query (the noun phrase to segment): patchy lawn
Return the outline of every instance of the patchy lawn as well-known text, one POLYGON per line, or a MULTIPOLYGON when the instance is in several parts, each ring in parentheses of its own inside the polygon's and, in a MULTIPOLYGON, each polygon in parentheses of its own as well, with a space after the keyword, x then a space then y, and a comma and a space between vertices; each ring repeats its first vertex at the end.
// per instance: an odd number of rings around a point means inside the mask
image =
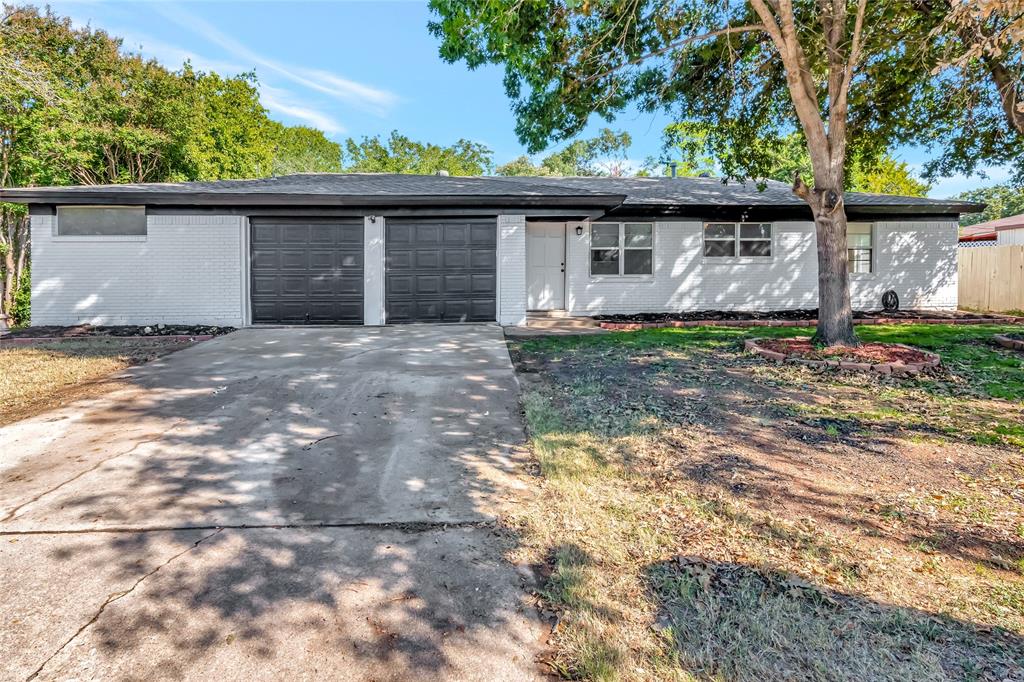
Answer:
POLYGON ((40 413, 77 399, 99 395, 115 388, 118 384, 110 375, 129 366, 144 363, 193 344, 187 341, 177 341, 157 337, 144 339, 121 339, 114 337, 84 337, 28 346, 0 347, 0 425, 40 413))
POLYGON ((556 616, 550 665, 566 677, 585 679, 737 679, 741 680, 1024 679, 1024 355, 993 346, 991 335, 1009 328, 921 325, 858 328, 864 341, 908 343, 941 354, 943 370, 910 379, 774 365, 741 352, 744 337, 810 335, 802 329, 664 329, 581 337, 547 337, 511 343, 538 469, 539 494, 525 500, 509 517, 523 538, 520 560, 545 565, 541 599, 556 616))

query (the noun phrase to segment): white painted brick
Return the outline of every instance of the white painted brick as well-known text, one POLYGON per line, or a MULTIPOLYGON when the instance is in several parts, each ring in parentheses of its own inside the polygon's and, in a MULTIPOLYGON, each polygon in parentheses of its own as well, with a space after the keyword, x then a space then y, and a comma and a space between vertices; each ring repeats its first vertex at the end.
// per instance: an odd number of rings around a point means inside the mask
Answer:
POLYGON ((242 233, 244 218, 227 215, 148 216, 148 235, 143 238, 62 238, 53 236, 54 216, 32 216, 32 323, 36 325, 89 323, 96 324, 210 324, 238 326, 243 324, 242 233))
POLYGON ((498 220, 498 298, 498 322, 503 325, 524 325, 526 321, 527 294, 526 287, 526 221, 524 215, 499 215, 498 220))
MULTIPOLYGON (((774 258, 766 262, 746 261, 720 262, 702 257, 702 222, 657 222, 655 229, 654 275, 646 278, 592 278, 589 273, 589 232, 577 237, 574 230, 568 230, 566 297, 567 310, 578 315, 699 310, 704 309, 763 310, 817 307, 817 265, 813 222, 778 222, 774 224, 774 258)), ((875 268, 871 274, 851 276, 851 294, 854 308, 879 308, 882 292, 894 288, 905 308, 955 309, 957 304, 957 234, 956 221, 879 222, 875 227, 875 268)))

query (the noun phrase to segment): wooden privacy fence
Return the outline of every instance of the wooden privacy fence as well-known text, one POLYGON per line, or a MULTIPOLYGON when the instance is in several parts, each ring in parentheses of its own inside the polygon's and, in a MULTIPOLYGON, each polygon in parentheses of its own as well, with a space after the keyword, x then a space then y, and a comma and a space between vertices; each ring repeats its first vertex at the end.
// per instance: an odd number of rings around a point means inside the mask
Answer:
POLYGON ((1024 245, 958 248, 959 292, 959 308, 998 312, 1014 310, 1024 310, 1024 245))

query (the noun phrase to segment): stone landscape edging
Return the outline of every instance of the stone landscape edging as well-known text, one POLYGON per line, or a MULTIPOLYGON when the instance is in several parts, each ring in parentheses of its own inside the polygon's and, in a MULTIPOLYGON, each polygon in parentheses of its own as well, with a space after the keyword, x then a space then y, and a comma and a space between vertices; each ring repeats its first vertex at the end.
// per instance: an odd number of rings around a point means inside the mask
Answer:
POLYGON ((1001 334, 996 334, 993 338, 998 345, 1011 350, 1020 351, 1024 351, 1024 340, 1017 339, 1001 334))
POLYGON ((841 360, 817 360, 800 357, 796 355, 789 355, 768 349, 758 345, 759 338, 745 340, 744 347, 747 352, 752 352, 766 359, 781 362, 804 365, 810 368, 824 368, 828 367, 863 372, 876 372, 880 374, 910 375, 919 373, 925 369, 938 367, 941 363, 941 359, 937 354, 904 344, 895 343, 886 345, 895 346, 924 354, 927 358, 925 362, 909 363, 900 362, 880 363, 861 362, 841 360))
MULTIPOLYGON (((634 331, 644 329, 667 328, 685 328, 701 326, 750 328, 755 327, 815 327, 819 321, 814 320, 689 320, 685 321, 673 320, 658 322, 619 322, 599 321, 600 328, 618 331, 634 331)), ((921 318, 916 319, 904 318, 867 318, 854 320, 854 325, 911 324, 946 324, 961 325, 984 324, 1024 324, 1024 317, 1006 317, 979 319, 975 318, 965 319, 921 318)))
POLYGON ((215 336, 210 334, 202 335, 155 335, 116 336, 112 335, 87 335, 60 337, 14 337, 6 338, 0 337, 0 346, 7 345, 30 345, 38 343, 49 343, 72 340, 89 339, 144 340, 159 340, 200 342, 212 339, 215 336))

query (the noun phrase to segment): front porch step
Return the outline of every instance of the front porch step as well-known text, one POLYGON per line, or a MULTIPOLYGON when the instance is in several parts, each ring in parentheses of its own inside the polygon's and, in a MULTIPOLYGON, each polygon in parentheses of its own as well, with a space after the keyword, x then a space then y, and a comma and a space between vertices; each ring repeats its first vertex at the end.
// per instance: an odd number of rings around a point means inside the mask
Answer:
MULTIPOLYGON (((527 318, 527 327, 543 329, 583 329, 598 328, 599 324, 591 318, 587 317, 574 317, 566 315, 561 315, 555 316, 542 313, 528 313, 527 318)), ((554 311, 544 311, 547 312, 556 312, 554 311)))
POLYGON ((556 318, 561 319, 572 318, 572 315, 562 308, 557 310, 548 310, 528 311, 527 314, 529 318, 556 318))

